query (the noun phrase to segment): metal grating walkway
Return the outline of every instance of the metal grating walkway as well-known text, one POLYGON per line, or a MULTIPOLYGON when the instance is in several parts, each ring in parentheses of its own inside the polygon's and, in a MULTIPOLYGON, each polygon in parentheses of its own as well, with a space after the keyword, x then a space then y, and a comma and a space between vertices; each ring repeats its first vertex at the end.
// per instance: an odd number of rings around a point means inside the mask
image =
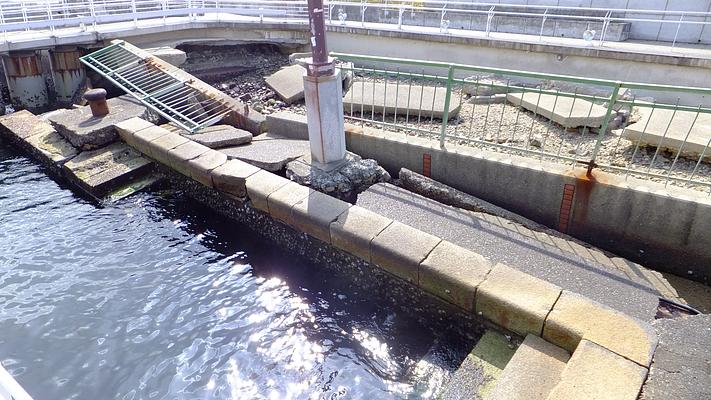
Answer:
POLYGON ((232 110, 228 106, 216 99, 208 96, 190 85, 191 81, 182 80, 153 61, 153 56, 139 54, 123 42, 117 42, 111 45, 80 58, 82 62, 123 90, 132 95, 148 107, 189 132, 194 132, 218 122, 232 110))

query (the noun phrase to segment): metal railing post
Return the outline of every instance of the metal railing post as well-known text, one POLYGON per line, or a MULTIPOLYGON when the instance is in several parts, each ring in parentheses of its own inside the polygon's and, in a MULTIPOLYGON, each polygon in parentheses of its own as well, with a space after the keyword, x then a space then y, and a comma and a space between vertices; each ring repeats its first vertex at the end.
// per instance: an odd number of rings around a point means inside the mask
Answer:
MULTIPOLYGON (((451 102, 452 86, 454 78, 454 73, 455 67, 450 64, 448 70, 448 76, 446 86, 446 93, 445 97, 441 128, 440 137, 440 146, 442 149, 445 145, 446 130, 447 130, 449 115, 449 110, 451 102)), ((436 86, 435 91, 436 93, 436 86)))
POLYGON ((594 149, 592 153, 588 169, 590 171, 595 165, 595 161, 610 122, 614 108, 622 83, 621 81, 616 81, 611 95, 608 103, 607 110, 604 120, 599 132, 594 149))
POLYGON ((682 13, 678 23, 675 35, 672 46, 672 48, 674 48, 677 41, 680 29, 684 18, 684 14, 682 13))
POLYGON ((402 20, 404 11, 404 7, 401 3, 399 10, 398 19, 398 29, 402 30, 402 20))
POLYGON ((134 18, 133 17, 134 26, 137 27, 137 23, 136 6, 135 0, 131 0, 131 5, 132 11, 134 18))

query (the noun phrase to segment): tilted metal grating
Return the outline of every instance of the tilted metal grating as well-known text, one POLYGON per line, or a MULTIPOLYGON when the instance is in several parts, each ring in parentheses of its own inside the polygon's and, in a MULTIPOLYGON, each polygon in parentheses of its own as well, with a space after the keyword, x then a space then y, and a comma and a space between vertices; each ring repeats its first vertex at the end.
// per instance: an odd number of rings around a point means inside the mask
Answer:
POLYGON ((231 112, 230 108, 222 102, 191 86, 192 80, 183 80, 155 62, 153 56, 146 56, 138 53, 123 42, 117 42, 106 47, 82 57, 81 61, 118 87, 135 97, 146 106, 187 131, 194 132, 218 122, 227 114, 231 112))

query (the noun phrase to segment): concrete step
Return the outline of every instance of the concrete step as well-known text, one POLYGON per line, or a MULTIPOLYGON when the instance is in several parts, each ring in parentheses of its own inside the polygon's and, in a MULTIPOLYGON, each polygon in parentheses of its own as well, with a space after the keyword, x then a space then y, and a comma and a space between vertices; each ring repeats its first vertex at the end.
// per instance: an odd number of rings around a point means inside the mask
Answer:
POLYGON ((549 394, 560 380, 561 375, 570 357, 569 353, 563 349, 533 335, 528 335, 519 347, 503 371, 491 393, 487 396, 485 400, 545 400, 549 394))
POLYGON ((502 333, 492 330, 487 330, 473 349, 467 356, 437 397, 440 400, 479 399, 484 399, 495 386, 505 367, 514 355, 516 349, 514 344, 502 333))

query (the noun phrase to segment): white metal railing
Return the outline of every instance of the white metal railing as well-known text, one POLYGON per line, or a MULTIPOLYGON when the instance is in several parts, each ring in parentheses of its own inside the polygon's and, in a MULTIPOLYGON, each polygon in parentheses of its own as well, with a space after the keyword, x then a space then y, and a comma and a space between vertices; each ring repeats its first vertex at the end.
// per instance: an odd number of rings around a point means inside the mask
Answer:
MULTIPOLYGON (((449 19, 459 16, 480 17, 487 23, 482 31, 489 35, 496 30, 494 26, 497 17, 520 17, 540 19, 539 40, 543 40, 546 24, 552 21, 581 21, 596 24, 601 28, 594 38, 603 46, 611 23, 655 23, 677 29, 670 46, 676 46, 681 27, 700 27, 697 42, 701 41, 711 20, 711 12, 678 11, 631 9, 525 5, 439 0, 424 1, 410 0, 327 0, 328 22, 332 24, 358 22, 362 24, 377 22, 395 25, 399 29, 405 29, 419 23, 412 17, 405 23, 403 17, 428 14, 438 16, 441 33, 448 33, 449 19), (342 10, 358 10, 350 15, 342 10), (389 18, 391 11, 398 18, 389 18)), ((29 1, 3 0, 0 4, 0 25, 6 41, 8 32, 39 30, 50 30, 53 34, 56 28, 79 27, 83 30, 88 26, 96 28, 97 24, 133 21, 136 25, 139 20, 157 19, 165 22, 168 17, 187 17, 191 19, 212 15, 219 20, 220 13, 253 17, 263 21, 265 17, 286 21, 307 23, 306 0, 47 0, 29 1)))
POLYGON ((32 397, 27 393, 4 367, 0 364, 0 400, 32 400, 32 397))

